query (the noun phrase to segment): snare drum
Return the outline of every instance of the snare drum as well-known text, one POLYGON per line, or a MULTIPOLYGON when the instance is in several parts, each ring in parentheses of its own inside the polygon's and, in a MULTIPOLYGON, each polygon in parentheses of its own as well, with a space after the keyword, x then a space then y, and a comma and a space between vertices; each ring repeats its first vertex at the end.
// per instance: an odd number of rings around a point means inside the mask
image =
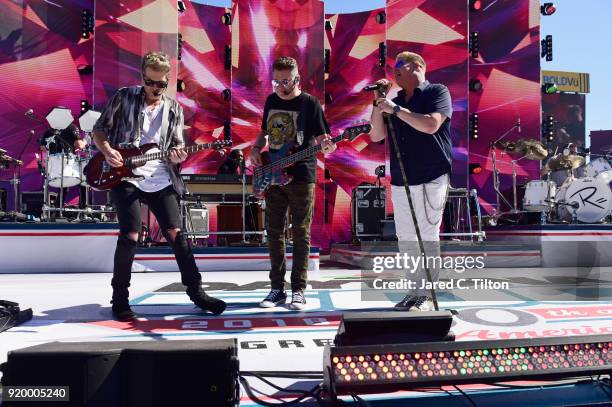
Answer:
POLYGON ((47 168, 47 178, 50 186, 56 188, 78 186, 82 181, 82 174, 80 162, 73 154, 65 153, 60 153, 56 154, 48 155, 47 168), (63 176, 63 183, 62 180, 62 174, 63 176))
POLYGON ((552 181, 535 180, 527 183, 523 200, 523 209, 527 211, 544 212, 550 212, 552 205, 551 201, 556 193, 556 184, 552 181))

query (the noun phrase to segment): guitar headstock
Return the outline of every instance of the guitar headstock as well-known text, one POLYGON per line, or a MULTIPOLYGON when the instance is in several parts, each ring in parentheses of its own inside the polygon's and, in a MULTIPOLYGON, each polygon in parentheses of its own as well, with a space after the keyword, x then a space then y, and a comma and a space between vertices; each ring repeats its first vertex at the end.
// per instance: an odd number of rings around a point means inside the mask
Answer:
POLYGON ((342 139, 351 141, 361 134, 368 133, 371 131, 371 124, 368 122, 364 122, 357 125, 351 126, 344 130, 342 135, 342 139))

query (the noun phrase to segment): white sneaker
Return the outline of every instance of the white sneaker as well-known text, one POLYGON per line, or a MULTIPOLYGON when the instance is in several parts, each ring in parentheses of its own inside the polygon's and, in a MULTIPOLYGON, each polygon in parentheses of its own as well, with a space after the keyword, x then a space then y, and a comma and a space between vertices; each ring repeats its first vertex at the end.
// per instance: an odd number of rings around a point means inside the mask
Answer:
POLYGON ((289 303, 289 308, 295 310, 301 310, 305 308, 306 304, 306 302, 303 290, 297 290, 292 292, 292 300, 290 304, 289 303))

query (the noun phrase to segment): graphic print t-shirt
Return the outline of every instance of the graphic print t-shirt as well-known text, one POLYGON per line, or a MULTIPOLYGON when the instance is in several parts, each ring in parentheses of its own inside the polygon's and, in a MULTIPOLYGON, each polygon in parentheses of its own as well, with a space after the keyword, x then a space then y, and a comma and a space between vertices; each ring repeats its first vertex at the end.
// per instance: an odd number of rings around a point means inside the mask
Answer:
MULTIPOLYGON (((324 134, 329 134, 329 127, 324 117, 322 108, 317 98, 302 91, 300 95, 290 100, 283 100, 274 93, 268 96, 265 104, 261 129, 268 135, 269 150, 279 150, 289 143, 294 143, 298 146, 296 151, 306 148, 317 143, 315 137, 324 134)), ((293 177, 293 182, 302 183, 316 183, 316 159, 314 155, 299 162, 287 169, 287 173, 293 177)))

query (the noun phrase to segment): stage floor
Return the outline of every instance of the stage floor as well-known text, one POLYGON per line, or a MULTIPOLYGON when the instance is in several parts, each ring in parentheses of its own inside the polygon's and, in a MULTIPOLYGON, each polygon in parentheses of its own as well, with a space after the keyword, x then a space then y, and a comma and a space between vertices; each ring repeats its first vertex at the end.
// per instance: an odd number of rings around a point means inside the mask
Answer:
MULTIPOLYGON (((178 272, 134 273, 131 290, 131 304, 140 317, 137 321, 126 323, 112 321, 110 310, 110 273, 56 274, 0 274, 0 298, 18 302, 22 308, 33 308, 34 319, 0 334, 0 363, 4 362, 8 351, 51 341, 196 340, 227 337, 238 338, 241 370, 262 370, 321 371, 323 347, 333 339, 342 312, 348 310, 379 310, 392 308, 393 301, 366 302, 361 300, 358 280, 360 270, 328 267, 310 273, 310 285, 307 294, 307 309, 299 313, 283 307, 265 310, 256 306, 269 290, 268 274, 261 271, 203 273, 204 283, 214 289, 209 292, 229 302, 228 309, 222 316, 216 317, 198 312, 182 290, 178 272)), ((441 308, 458 310, 453 329, 458 341, 580 335, 612 333, 612 302, 566 301, 540 302, 525 298, 512 298, 512 292, 503 294, 509 301, 466 302, 440 297, 441 308)), ((380 400, 375 405, 385 405, 384 400, 410 398, 419 405, 469 405, 459 394, 404 392, 365 398, 371 401, 380 400)), ((580 290, 592 289, 608 296, 612 288, 612 268, 598 269, 598 279, 581 286, 580 290)), ((568 274, 575 275, 575 270, 551 269, 524 270, 535 282, 537 275, 562 278, 568 274)), ((276 381, 279 385, 310 389, 317 381, 308 380, 298 382, 285 379, 276 381)), ((509 395, 507 404, 497 397, 494 405, 513 405, 509 395)), ((274 394, 272 389, 256 382, 253 386, 274 394)), ((598 394, 601 398, 602 391, 595 387, 582 390, 598 394)), ((242 405, 254 405, 243 393, 242 405)), ((555 394, 568 400, 562 391, 555 394)), ((503 274, 503 268, 495 271, 503 274)), ((483 390, 476 386, 472 390, 483 390)))

